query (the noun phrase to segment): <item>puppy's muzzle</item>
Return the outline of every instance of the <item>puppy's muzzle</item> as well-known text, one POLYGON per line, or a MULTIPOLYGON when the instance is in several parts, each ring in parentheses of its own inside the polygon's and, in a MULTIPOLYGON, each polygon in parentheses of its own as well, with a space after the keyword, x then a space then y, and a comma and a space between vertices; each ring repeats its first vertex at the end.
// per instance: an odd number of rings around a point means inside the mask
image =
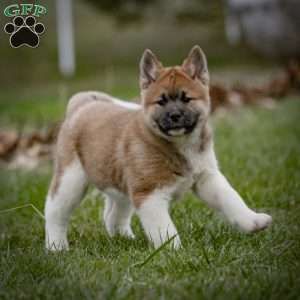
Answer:
POLYGON ((198 121, 199 115, 192 114, 186 113, 182 111, 176 110, 177 111, 166 112, 157 122, 160 129, 164 134, 169 135, 178 135, 187 134, 193 131, 194 127, 195 128, 198 121))

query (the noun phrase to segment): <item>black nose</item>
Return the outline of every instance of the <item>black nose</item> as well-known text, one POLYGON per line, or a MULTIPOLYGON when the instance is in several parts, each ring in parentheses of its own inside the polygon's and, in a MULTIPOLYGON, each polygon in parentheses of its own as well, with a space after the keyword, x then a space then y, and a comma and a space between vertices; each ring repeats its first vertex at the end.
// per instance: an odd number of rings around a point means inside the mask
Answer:
POLYGON ((171 112, 169 116, 171 120, 175 123, 180 121, 182 117, 182 113, 178 112, 171 112))

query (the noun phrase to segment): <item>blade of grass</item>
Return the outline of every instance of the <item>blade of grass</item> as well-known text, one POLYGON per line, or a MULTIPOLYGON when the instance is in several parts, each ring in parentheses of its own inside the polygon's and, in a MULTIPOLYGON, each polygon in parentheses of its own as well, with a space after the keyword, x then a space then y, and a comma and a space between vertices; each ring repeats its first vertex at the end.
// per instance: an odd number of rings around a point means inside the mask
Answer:
POLYGON ((43 219, 45 220, 45 218, 41 211, 32 204, 30 203, 31 204, 26 204, 24 205, 11 208, 3 210, 0 211, 0 214, 12 212, 17 210, 20 209, 28 207, 32 207, 35 212, 43 219))
POLYGON ((155 256, 161 251, 169 244, 171 243, 176 236, 175 234, 174 236, 173 236, 164 243, 158 248, 153 251, 143 262, 137 263, 131 266, 134 267, 140 267, 140 268, 144 266, 155 256))

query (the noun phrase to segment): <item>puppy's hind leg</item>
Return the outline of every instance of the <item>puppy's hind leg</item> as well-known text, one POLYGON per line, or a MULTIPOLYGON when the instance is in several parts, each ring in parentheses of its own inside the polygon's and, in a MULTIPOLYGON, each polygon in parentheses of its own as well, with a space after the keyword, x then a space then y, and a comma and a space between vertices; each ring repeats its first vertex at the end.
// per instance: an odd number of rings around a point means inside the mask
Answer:
POLYGON ((87 179, 79 159, 76 158, 67 166, 63 169, 57 167, 53 179, 47 198, 45 207, 46 229, 46 249, 53 251, 57 251, 66 249, 66 251, 69 247, 67 239, 67 228, 69 219, 74 208, 78 206, 81 200, 87 184, 87 179))
POLYGON ((120 234, 127 237, 131 238, 135 237, 132 231, 131 226, 131 218, 134 212, 134 208, 130 200, 125 197, 116 194, 106 193, 105 196, 105 206, 103 215, 105 226, 107 231, 110 236, 114 236, 116 234, 120 234))

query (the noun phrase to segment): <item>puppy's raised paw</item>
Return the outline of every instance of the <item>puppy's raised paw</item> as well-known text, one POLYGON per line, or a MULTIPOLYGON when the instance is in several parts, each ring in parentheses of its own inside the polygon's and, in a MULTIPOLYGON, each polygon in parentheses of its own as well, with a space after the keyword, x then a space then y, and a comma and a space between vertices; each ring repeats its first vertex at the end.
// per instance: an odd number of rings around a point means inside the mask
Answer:
POLYGON ((264 229, 270 226, 272 222, 272 217, 270 215, 262 213, 257 213, 253 220, 254 222, 254 226, 250 232, 256 232, 264 229))
POLYGON ((254 213, 244 218, 239 222, 237 224, 240 229, 246 233, 254 233, 265 229, 270 226, 272 222, 272 218, 270 215, 263 213, 254 213))

